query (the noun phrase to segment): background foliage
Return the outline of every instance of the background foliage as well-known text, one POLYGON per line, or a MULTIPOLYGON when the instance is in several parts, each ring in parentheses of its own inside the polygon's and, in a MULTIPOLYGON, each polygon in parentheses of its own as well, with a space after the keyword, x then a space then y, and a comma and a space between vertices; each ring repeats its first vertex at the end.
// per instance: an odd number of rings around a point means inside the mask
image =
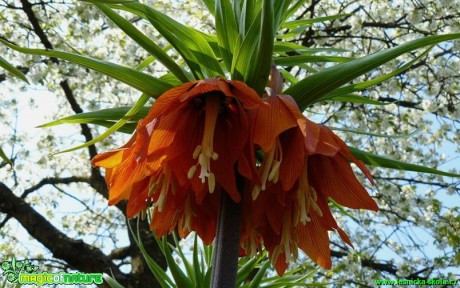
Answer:
MULTIPOLYGON (((107 191, 100 171, 90 166, 89 160, 101 151, 119 146, 128 136, 118 133, 87 149, 51 156, 50 154, 92 139, 104 131, 100 127, 84 124, 38 129, 32 127, 72 114, 119 106, 133 105, 139 96, 138 92, 121 83, 87 69, 55 59, 21 54, 0 45, 0 55, 26 76, 31 85, 27 85, 0 69, 0 143, 5 155, 15 164, 12 170, 5 160, 0 165, 0 259, 25 258, 39 261, 41 268, 102 272, 104 267, 111 267, 115 278, 125 285, 133 287, 152 287, 151 275, 127 229, 123 205, 107 207, 107 191)), ((369 189, 381 208, 378 214, 354 211, 350 214, 335 210, 340 225, 349 233, 356 249, 352 250, 331 239, 334 266, 331 271, 319 270, 309 281, 351 286, 355 285, 370 286, 373 278, 418 278, 460 277, 456 269, 460 264, 460 218, 459 213, 460 181, 454 178, 373 168, 372 172, 378 185, 369 189)), ((403 161, 458 173, 460 132, 460 85, 460 41, 441 44, 394 78, 358 94, 366 98, 347 98, 323 101, 307 108, 306 113, 316 121, 336 128, 350 146, 403 161), (365 134, 348 133, 351 129, 365 134)), ((305 3, 293 17, 303 19, 345 14, 341 17, 305 27, 301 37, 291 37, 292 27, 287 27, 279 37, 308 48, 334 48, 333 62, 315 62, 293 67, 288 63, 276 63, 300 79, 311 72, 354 57, 362 56, 426 36, 460 31, 460 4, 453 1, 340 1, 312 0, 305 3)), ((0 37, 23 47, 34 47, 76 52, 132 67, 140 64, 149 56, 93 6, 82 2, 53 1, 1 0, 0 5, 0 37)), ((187 25, 207 31, 216 29, 201 1, 143 1, 148 5, 187 25)), ((402 57, 356 80, 362 82, 392 72, 424 51, 402 57)), ((149 24, 139 18, 123 14, 137 27, 163 48, 168 45, 149 24)), ((154 258, 162 259, 146 223, 140 227, 144 245, 154 258)), ((165 71, 162 65, 153 63, 144 70, 154 75, 165 71)), ((300 259, 298 264, 309 272, 314 267, 309 259, 300 259)), ((319 49, 310 51, 318 55, 325 54, 319 49)), ((172 49, 167 52, 178 60, 172 49)), ((300 56, 291 51, 285 55, 300 56)))

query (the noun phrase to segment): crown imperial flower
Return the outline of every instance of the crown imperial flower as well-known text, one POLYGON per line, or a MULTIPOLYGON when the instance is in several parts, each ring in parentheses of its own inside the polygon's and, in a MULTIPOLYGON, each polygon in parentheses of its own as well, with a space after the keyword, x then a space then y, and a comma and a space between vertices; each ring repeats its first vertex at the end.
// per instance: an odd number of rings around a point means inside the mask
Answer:
POLYGON ((151 228, 160 236, 172 231, 177 227, 182 238, 193 230, 209 245, 216 235, 220 200, 224 192, 235 202, 242 202, 243 219, 240 246, 244 255, 253 255, 265 247, 278 273, 283 274, 290 261, 297 258, 299 248, 317 263, 325 268, 331 268, 328 231, 337 231, 344 242, 351 244, 347 234, 339 227, 331 213, 328 203, 330 199, 341 205, 357 209, 378 210, 377 205, 354 175, 350 162, 355 163, 373 184, 372 177, 364 164, 352 155, 344 142, 327 127, 313 123, 300 112, 295 102, 290 96, 280 94, 282 83, 279 78, 273 77, 264 99, 260 99, 256 92, 242 82, 219 78, 190 82, 166 91, 155 103, 146 117, 138 123, 136 131, 127 144, 115 150, 97 155, 93 160, 93 165, 106 168, 106 181, 110 190, 109 204, 115 204, 124 199, 128 200, 127 216, 132 217, 152 206, 151 228), (256 150, 261 150, 264 154, 257 165, 256 150), (243 179, 243 185, 237 185, 237 179, 243 179))
POLYGON ((106 168, 106 181, 110 190, 109 204, 113 205, 124 199, 128 199, 127 216, 132 217, 152 205, 153 213, 151 225, 153 230, 160 230, 160 236, 171 230, 179 223, 185 234, 197 227, 211 241, 215 234, 215 227, 208 229, 200 221, 209 225, 216 222, 217 209, 205 211, 204 207, 211 202, 217 202, 222 189, 235 201, 240 201, 241 195, 236 186, 234 166, 237 166, 238 173, 250 179, 256 178, 255 164, 248 153, 250 126, 247 112, 264 104, 255 91, 242 82, 226 80, 220 77, 212 79, 190 82, 166 91, 155 103, 146 118, 140 121, 133 136, 127 144, 115 150, 97 155, 92 161, 93 165, 106 168), (161 212, 163 216, 161 222, 155 220, 161 212), (213 198, 209 194, 219 191, 213 198), (198 219, 199 215, 203 215, 206 219, 198 219))

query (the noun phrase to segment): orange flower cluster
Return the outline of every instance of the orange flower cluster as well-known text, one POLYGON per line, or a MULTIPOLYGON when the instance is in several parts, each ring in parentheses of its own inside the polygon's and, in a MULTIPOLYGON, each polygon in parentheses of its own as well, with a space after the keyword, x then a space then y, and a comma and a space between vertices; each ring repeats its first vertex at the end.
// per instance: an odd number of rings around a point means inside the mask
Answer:
POLYGON ((110 190, 109 204, 113 205, 122 200, 128 200, 127 217, 133 217, 152 206, 151 227, 159 237, 177 228, 182 238, 194 230, 207 245, 215 239, 220 197, 225 192, 236 202, 242 201, 243 213, 242 234, 240 240, 241 254, 254 255, 264 245, 279 274, 283 274, 290 260, 296 258, 299 248, 318 264, 326 268, 331 267, 328 231, 337 231, 343 240, 351 245, 349 238, 338 226, 329 209, 329 197, 339 204, 350 208, 377 210, 377 205, 356 178, 350 165, 350 161, 355 163, 372 183, 372 177, 362 162, 354 158, 343 141, 326 127, 311 122, 302 115, 291 97, 278 94, 280 84, 274 82, 268 90, 270 95, 261 100, 256 92, 241 82, 216 78, 187 83, 166 92, 155 102, 147 117, 140 121, 133 136, 127 144, 115 150, 97 155, 92 161, 93 165, 106 168, 106 181, 110 190), (263 151, 263 156, 257 165, 256 151, 263 151), (237 179, 244 179, 244 185, 236 185, 237 179))

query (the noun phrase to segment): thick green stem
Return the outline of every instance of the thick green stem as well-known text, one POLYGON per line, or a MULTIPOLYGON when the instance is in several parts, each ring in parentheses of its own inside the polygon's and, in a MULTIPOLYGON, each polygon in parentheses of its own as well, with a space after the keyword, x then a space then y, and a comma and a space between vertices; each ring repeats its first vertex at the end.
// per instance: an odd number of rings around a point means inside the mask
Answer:
POLYGON ((236 282, 238 263, 239 242, 241 230, 241 203, 236 203, 230 198, 228 194, 224 192, 222 196, 217 226, 217 234, 214 246, 213 263, 213 267, 211 285, 212 288, 236 288, 236 282))

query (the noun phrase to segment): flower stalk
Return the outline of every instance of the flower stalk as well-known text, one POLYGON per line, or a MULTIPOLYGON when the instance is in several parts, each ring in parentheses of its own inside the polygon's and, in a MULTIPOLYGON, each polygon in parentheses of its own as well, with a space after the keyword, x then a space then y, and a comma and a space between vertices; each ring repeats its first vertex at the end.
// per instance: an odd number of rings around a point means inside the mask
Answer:
POLYGON ((217 226, 217 233, 214 245, 213 264, 211 286, 213 288, 232 288, 236 287, 236 282, 238 263, 239 242, 241 231, 241 221, 242 203, 235 203, 226 192, 222 194, 217 226))

